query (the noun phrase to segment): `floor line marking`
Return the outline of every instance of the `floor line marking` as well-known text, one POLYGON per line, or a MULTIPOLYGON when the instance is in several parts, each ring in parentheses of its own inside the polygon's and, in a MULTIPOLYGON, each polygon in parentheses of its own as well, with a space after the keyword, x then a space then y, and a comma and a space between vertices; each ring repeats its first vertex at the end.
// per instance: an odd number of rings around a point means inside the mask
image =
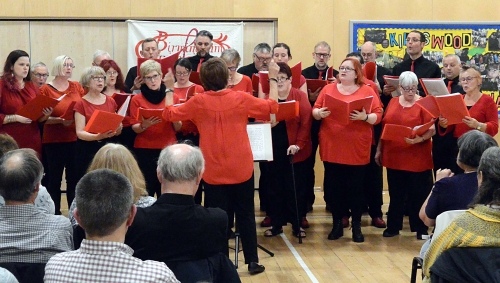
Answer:
POLYGON ((292 253, 296 259, 308 276, 313 283, 319 283, 319 281, 317 279, 305 263, 293 245, 289 241, 284 233, 281 233, 280 237, 281 236, 285 243, 292 253))

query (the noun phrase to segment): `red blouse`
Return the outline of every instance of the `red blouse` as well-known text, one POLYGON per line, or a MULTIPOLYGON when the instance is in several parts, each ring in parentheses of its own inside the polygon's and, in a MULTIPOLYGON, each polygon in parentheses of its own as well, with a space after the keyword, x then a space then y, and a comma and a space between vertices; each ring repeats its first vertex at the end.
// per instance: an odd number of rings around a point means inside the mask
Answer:
POLYGON ((252 84, 252 80, 248 77, 244 75, 242 75, 243 77, 241 81, 237 84, 229 88, 235 91, 242 91, 251 94, 253 93, 252 84))
MULTIPOLYGON (((198 134, 198 130, 192 121, 188 120, 184 121, 182 121, 182 125, 180 131, 183 135, 188 135, 186 134, 192 133, 197 135, 198 134)), ((179 101, 181 97, 182 98, 186 96, 186 93, 190 86, 188 87, 178 88, 174 88, 174 101, 179 101)), ((200 85, 195 84, 195 94, 204 92, 204 88, 200 85)), ((186 99, 190 99, 194 96, 192 95, 186 99)))
MULTIPOLYGON (((171 122, 168 122, 162 119, 162 122, 148 127, 144 132, 137 134, 134 144, 134 148, 162 149, 166 146, 177 142, 174 128, 171 122)), ((146 100, 142 94, 137 94, 132 99, 130 105, 130 111, 131 123, 132 125, 141 123, 142 121, 141 117, 138 117, 138 110, 140 107, 148 109, 164 109, 165 105, 165 100, 157 104, 154 104, 146 100)), ((174 105, 180 102, 177 100, 174 95, 174 105)))
POLYGON ((87 122, 89 121, 92 115, 95 110, 108 111, 106 112, 116 113, 117 109, 117 105, 114 99, 110 97, 105 95, 106 99, 105 103, 104 103, 100 105, 93 104, 86 100, 87 99, 82 99, 75 104, 74 108, 75 112, 77 112, 84 116, 87 122))
MULTIPOLYGON (((84 90, 78 82, 69 81, 69 88, 63 91, 59 91, 53 87, 47 84, 42 86, 40 89, 41 94, 52 98, 57 99, 66 93, 66 97, 62 99, 54 109, 51 115, 53 117, 59 117, 65 113, 69 105, 73 101, 79 102, 85 93, 84 90)), ((44 143, 73 142, 77 140, 75 126, 75 122, 70 125, 65 127, 63 124, 45 124, 42 141, 44 143)))
MULTIPOLYGON (((431 139, 415 144, 407 144, 402 137, 401 141, 390 141, 382 140, 381 148, 382 156, 382 165, 389 169, 403 170, 413 172, 422 172, 433 168, 432 153, 432 144, 431 139)), ((403 107, 399 102, 399 97, 393 97, 388 104, 382 123, 384 127, 386 123, 407 126, 412 128, 428 122, 433 118, 416 103, 411 107, 403 107)))
MULTIPOLYGON (((322 161, 341 164, 352 165, 364 165, 370 163, 370 153, 373 137, 373 125, 363 121, 354 121, 348 125, 342 125, 333 119, 326 117, 321 124, 319 135, 320 156, 322 161)), ((326 86, 322 89, 314 105, 314 108, 320 108, 325 107, 325 96, 330 95, 340 100, 348 101, 373 96, 371 108, 368 112, 378 115, 375 124, 381 122, 382 112, 382 104, 378 96, 370 86, 363 85, 356 91, 349 95, 344 95, 338 91, 337 82, 326 86)), ((335 113, 330 114, 335 116, 335 113)))
POLYGON ((210 91, 198 94, 180 106, 172 106, 166 107, 163 113, 163 118, 169 121, 192 120, 200 131, 200 146, 206 162, 206 167, 203 178, 207 183, 215 185, 224 184, 237 184, 248 180, 253 174, 253 158, 246 128, 249 116, 277 113, 279 104, 273 100, 258 99, 247 93, 226 89, 218 92, 210 91))

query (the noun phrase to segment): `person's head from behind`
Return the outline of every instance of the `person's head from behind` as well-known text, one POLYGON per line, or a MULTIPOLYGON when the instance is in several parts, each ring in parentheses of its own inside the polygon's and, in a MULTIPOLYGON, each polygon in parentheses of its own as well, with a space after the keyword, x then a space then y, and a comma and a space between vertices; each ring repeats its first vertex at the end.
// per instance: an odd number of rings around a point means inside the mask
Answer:
POLYGON ((229 75, 229 71, 225 62, 225 61, 219 58, 211 58, 205 63, 201 65, 200 74, 200 79, 205 90, 210 91, 218 91, 226 88, 228 83, 229 75))
POLYGON ((18 149, 7 152, 0 160, 0 193, 8 205, 9 202, 28 203, 34 203, 43 174, 43 167, 34 150, 30 149, 18 149))
POLYGON ((478 191, 473 201, 469 207, 472 207, 478 204, 483 205, 500 205, 500 147, 492 147, 485 150, 480 160, 478 168, 478 191))
POLYGON ((108 143, 100 149, 95 155, 88 169, 89 172, 99 169, 110 169, 122 174, 130 181, 134 190, 134 202, 137 202, 141 196, 148 196, 146 189, 145 180, 136 160, 131 152, 123 145, 112 143, 108 143))
POLYGON ((80 226, 86 231, 87 238, 94 237, 104 237, 112 234, 120 228, 124 228, 123 233, 126 233, 126 227, 130 226, 135 215, 136 209, 133 203, 133 189, 131 184, 124 175, 115 171, 108 169, 98 169, 88 173, 80 179, 76 187, 76 194, 75 199, 77 207, 73 213, 80 226))
POLYGON ((195 40, 195 46, 197 53, 198 56, 203 57, 210 53, 210 50, 212 46, 213 35, 208 31, 206 30, 202 30, 197 33, 195 40))
POLYGON ((11 136, 7 134, 0 134, 0 158, 6 154, 8 152, 17 149, 19 149, 17 142, 11 136))
POLYGON ((94 54, 93 55, 93 60, 92 65, 95 66, 100 66, 101 62, 104 60, 111 60, 111 57, 109 53, 105 51, 101 50, 96 50, 94 54))
POLYGON ((183 143, 166 146, 161 152, 158 161, 157 173, 159 179, 162 184, 162 191, 165 184, 166 188, 166 191, 169 191, 168 183, 186 184, 185 189, 189 194, 194 196, 203 175, 205 163, 202 152, 198 147, 183 143))
POLYGON ((460 137, 457 142, 459 148, 459 152, 457 156, 457 163, 459 167, 466 171, 469 170, 476 170, 479 165, 481 157, 485 150, 491 147, 497 147, 498 145, 494 138, 487 134, 476 130, 472 130, 467 132, 460 137))

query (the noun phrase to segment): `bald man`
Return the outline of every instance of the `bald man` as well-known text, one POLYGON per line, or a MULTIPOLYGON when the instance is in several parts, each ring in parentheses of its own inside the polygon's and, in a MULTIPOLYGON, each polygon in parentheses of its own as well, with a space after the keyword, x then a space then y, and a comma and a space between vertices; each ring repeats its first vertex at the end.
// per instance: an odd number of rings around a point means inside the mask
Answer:
MULTIPOLYGON (((390 70, 384 67, 377 65, 377 78, 376 82, 378 82, 379 86, 379 90, 380 98, 385 108, 388 104, 391 98, 392 98, 391 93, 385 93, 382 91, 384 88, 385 82, 383 78, 384 75, 390 75, 392 74, 390 70)), ((361 47, 360 51, 365 63, 370 62, 375 62, 375 60, 378 56, 378 52, 377 52, 375 43, 370 41, 366 41, 361 47)))

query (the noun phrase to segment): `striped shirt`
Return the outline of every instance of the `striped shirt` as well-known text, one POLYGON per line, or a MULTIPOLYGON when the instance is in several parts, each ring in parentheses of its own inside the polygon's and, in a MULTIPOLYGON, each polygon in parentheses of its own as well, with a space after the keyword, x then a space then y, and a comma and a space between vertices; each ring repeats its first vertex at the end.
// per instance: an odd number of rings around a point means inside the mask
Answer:
POLYGON ((90 282, 94 283, 107 282, 133 283, 146 282, 179 282, 171 270, 164 263, 150 260, 143 261, 132 256, 133 250, 128 246, 122 243, 90 240, 83 240, 80 249, 74 251, 62 253, 56 255, 50 259, 46 266, 44 281, 45 283, 68 282, 78 283, 79 282, 90 282))

